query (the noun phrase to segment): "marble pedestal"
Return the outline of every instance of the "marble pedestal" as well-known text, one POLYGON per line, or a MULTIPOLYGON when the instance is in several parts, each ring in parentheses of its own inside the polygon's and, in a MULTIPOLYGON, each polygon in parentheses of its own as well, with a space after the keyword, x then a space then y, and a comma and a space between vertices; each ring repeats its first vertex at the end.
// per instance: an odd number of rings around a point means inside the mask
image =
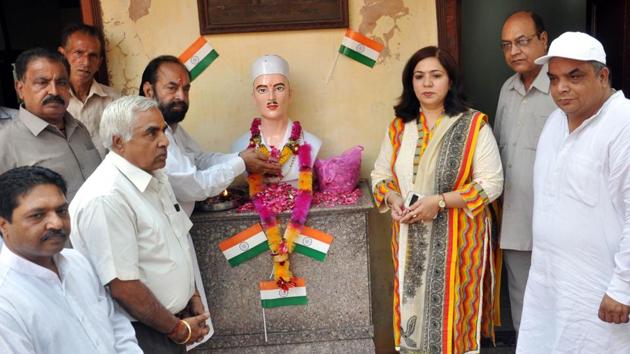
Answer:
MULTIPOLYGON (((209 213, 203 212, 192 214, 194 226, 191 231, 208 299, 215 332, 213 337, 194 351, 202 353, 374 353, 371 308, 367 229, 367 213, 372 207, 371 197, 367 186, 363 181, 361 185, 363 196, 356 205, 327 208, 312 208, 306 225, 334 235, 334 240, 325 261, 320 262, 299 254, 291 255, 291 268, 295 275, 305 278, 309 305, 274 308, 265 310, 268 339, 264 341, 263 314, 259 296, 259 281, 268 279, 272 270, 272 260, 266 252, 234 268, 230 267, 218 246, 219 242, 251 226, 259 221, 257 213, 237 213, 233 211, 209 213)), ((287 214, 280 217, 286 226, 287 214)))

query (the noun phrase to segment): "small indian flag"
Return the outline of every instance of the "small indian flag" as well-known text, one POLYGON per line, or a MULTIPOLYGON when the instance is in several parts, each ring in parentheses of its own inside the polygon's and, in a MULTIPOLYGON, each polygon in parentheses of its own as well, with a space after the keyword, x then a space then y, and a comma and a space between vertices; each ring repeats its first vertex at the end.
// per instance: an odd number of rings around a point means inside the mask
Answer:
POLYGON ((219 247, 232 267, 236 266, 248 260, 253 258, 262 253, 269 250, 266 236, 260 224, 259 223, 223 241, 219 243, 219 247))
POLYGON ((194 43, 179 56, 179 60, 184 64, 190 73, 191 77, 191 81, 201 74, 219 55, 215 49, 206 41, 204 37, 199 37, 194 43))
POLYGON ((347 29, 339 50, 340 53, 362 63, 370 67, 374 66, 378 58, 380 53, 385 48, 382 44, 370 39, 363 35, 350 29, 347 29))
POLYGON ((304 305, 308 303, 306 291, 306 285, 303 278, 296 278, 295 286, 287 289, 286 291, 278 286, 276 281, 264 281, 260 282, 260 287, 261 303, 263 308, 271 308, 283 306, 304 305))
POLYGON ((294 251, 301 254, 312 258, 319 261, 324 261, 331 244, 333 240, 333 236, 330 235, 321 231, 304 226, 300 236, 296 239, 294 251))

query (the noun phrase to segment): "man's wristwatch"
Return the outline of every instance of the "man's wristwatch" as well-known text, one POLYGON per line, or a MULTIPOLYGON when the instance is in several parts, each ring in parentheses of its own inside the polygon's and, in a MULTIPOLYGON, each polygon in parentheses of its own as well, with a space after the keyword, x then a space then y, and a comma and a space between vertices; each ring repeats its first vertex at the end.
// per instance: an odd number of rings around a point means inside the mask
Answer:
POLYGON ((438 205, 440 209, 440 211, 443 211, 446 207, 446 203, 445 199, 444 194, 440 194, 440 198, 438 202, 438 205))

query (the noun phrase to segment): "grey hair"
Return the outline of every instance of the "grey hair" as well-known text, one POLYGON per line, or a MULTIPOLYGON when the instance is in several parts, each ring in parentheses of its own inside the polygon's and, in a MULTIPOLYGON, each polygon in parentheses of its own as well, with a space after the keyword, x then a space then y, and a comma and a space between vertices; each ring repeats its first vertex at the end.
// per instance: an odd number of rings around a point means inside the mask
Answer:
POLYGON ((596 75, 597 75, 605 68, 607 68, 609 72, 608 77, 608 81, 609 85, 612 85, 612 76, 610 70, 610 68, 605 64, 598 61, 592 60, 588 62, 590 63, 593 68, 596 75))
POLYGON ((124 142, 128 142, 132 137, 133 126, 136 120, 136 115, 141 112, 145 112, 159 106, 155 100, 140 96, 123 96, 108 104, 103 113, 100 125, 100 132, 99 134, 105 148, 111 150, 114 135, 122 138, 124 142))

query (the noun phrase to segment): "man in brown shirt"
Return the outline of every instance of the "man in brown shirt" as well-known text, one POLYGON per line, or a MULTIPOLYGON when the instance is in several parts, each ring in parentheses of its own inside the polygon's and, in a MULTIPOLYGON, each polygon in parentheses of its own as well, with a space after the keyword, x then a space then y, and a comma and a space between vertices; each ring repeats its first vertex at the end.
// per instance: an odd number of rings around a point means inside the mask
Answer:
POLYGON ((24 102, 19 111, 17 117, 0 131, 0 173, 19 166, 32 166, 37 165, 49 168, 62 175, 68 184, 68 200, 72 199, 81 185, 96 168, 101 161, 99 154, 95 147, 85 126, 68 114, 66 110, 70 98, 68 74, 69 66, 62 54, 41 48, 34 48, 24 52, 16 59, 16 72, 17 80, 15 86, 18 95, 24 102))
POLYGON ((75 118, 82 122, 87 128, 100 155, 104 157, 106 150, 99 137, 99 128, 102 114, 106 106, 115 99, 120 97, 120 92, 108 86, 98 83, 94 78, 102 63, 104 42, 102 33, 95 27, 83 24, 70 24, 63 31, 58 51, 65 56, 70 65, 69 79, 70 83, 70 98, 67 110, 75 118))

